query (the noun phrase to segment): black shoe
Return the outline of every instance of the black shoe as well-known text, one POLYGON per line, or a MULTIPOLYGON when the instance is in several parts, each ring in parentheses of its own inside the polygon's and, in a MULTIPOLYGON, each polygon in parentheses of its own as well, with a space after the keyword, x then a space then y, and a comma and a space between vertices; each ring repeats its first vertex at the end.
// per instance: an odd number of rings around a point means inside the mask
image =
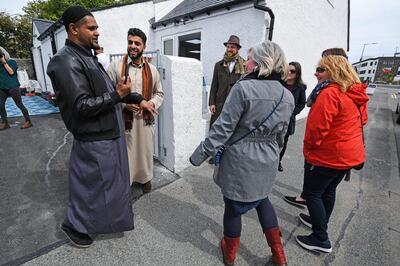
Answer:
POLYGON ((304 200, 297 200, 296 197, 284 196, 284 200, 289 203, 297 207, 304 209, 307 205, 306 206, 306 201, 304 200))
POLYGON ((146 182, 147 183, 141 185, 143 193, 147 193, 151 192, 152 187, 151 185, 151 181, 150 181, 146 182))
POLYGON ((214 161, 212 157, 211 159, 209 159, 208 163, 212 165, 214 164, 214 161))
POLYGON ((312 228, 312 224, 310 216, 302 213, 300 213, 299 216, 300 221, 306 226, 310 228, 312 228))
POLYGON ((331 243, 330 243, 329 239, 322 241, 319 240, 311 234, 311 235, 308 236, 302 235, 297 236, 296 239, 297 243, 304 248, 311 251, 319 251, 327 253, 331 253, 332 251, 331 243))
POLYGON ((89 235, 81 233, 69 227, 64 224, 62 224, 61 227, 61 229, 70 240, 73 245, 80 248, 86 248, 90 246, 93 242, 89 235))
POLYGON ((282 172, 283 170, 283 168, 281 162, 279 162, 278 171, 282 172))

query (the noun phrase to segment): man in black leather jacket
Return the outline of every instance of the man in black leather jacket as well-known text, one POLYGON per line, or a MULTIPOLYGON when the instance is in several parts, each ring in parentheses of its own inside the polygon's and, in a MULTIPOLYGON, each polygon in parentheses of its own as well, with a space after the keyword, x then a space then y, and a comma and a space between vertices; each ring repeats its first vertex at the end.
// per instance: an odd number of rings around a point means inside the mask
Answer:
POLYGON ((73 6, 64 11, 62 19, 68 34, 65 46, 51 59, 47 69, 47 73, 51 79, 63 120, 68 130, 73 134, 74 138, 70 159, 69 180, 69 201, 64 222, 60 227, 76 247, 89 247, 93 241, 88 234, 113 233, 134 229, 129 180, 129 171, 125 138, 120 136, 124 131, 120 102, 139 104, 141 108, 156 113, 152 104, 146 101, 138 93, 130 93, 130 79, 124 78, 115 86, 91 50, 99 48, 98 39, 97 24, 92 14, 81 6, 73 6))

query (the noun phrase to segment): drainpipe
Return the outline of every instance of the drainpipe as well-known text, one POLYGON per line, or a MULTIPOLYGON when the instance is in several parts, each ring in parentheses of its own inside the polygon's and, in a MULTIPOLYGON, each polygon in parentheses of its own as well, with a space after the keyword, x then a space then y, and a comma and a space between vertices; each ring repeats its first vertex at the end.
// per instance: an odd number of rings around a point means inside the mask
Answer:
POLYGON ((255 4, 254 2, 254 8, 260 10, 261 10, 268 13, 270 17, 270 24, 268 28, 267 26, 268 32, 268 40, 271 41, 272 41, 273 32, 274 26, 275 16, 273 12, 270 8, 263 5, 258 4, 259 1, 257 0, 255 4))

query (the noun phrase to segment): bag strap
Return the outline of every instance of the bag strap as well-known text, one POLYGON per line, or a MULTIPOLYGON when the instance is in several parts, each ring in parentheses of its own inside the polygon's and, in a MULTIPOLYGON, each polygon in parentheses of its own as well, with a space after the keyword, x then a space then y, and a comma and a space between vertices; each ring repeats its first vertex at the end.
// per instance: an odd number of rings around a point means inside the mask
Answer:
POLYGON ((364 146, 365 147, 364 132, 363 128, 362 115, 360 108, 357 106, 357 108, 360 114, 360 118, 362 133, 362 138, 364 146))
POLYGON ((276 110, 278 106, 279 106, 282 101, 284 94, 284 92, 285 88, 283 88, 281 97, 280 98, 277 104, 264 120, 256 127, 250 131, 248 132, 244 135, 231 143, 229 146, 231 146, 243 139, 245 138, 252 133, 262 126, 271 116, 276 110))

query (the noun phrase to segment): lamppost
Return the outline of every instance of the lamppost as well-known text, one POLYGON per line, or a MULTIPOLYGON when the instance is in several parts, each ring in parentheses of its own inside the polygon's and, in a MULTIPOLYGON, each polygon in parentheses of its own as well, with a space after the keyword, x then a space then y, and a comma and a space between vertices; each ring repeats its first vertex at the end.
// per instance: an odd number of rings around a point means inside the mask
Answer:
POLYGON ((362 61, 363 56, 365 48, 365 46, 370 45, 374 45, 378 43, 374 42, 372 43, 365 43, 363 46, 362 55, 361 53, 360 61, 362 61))

